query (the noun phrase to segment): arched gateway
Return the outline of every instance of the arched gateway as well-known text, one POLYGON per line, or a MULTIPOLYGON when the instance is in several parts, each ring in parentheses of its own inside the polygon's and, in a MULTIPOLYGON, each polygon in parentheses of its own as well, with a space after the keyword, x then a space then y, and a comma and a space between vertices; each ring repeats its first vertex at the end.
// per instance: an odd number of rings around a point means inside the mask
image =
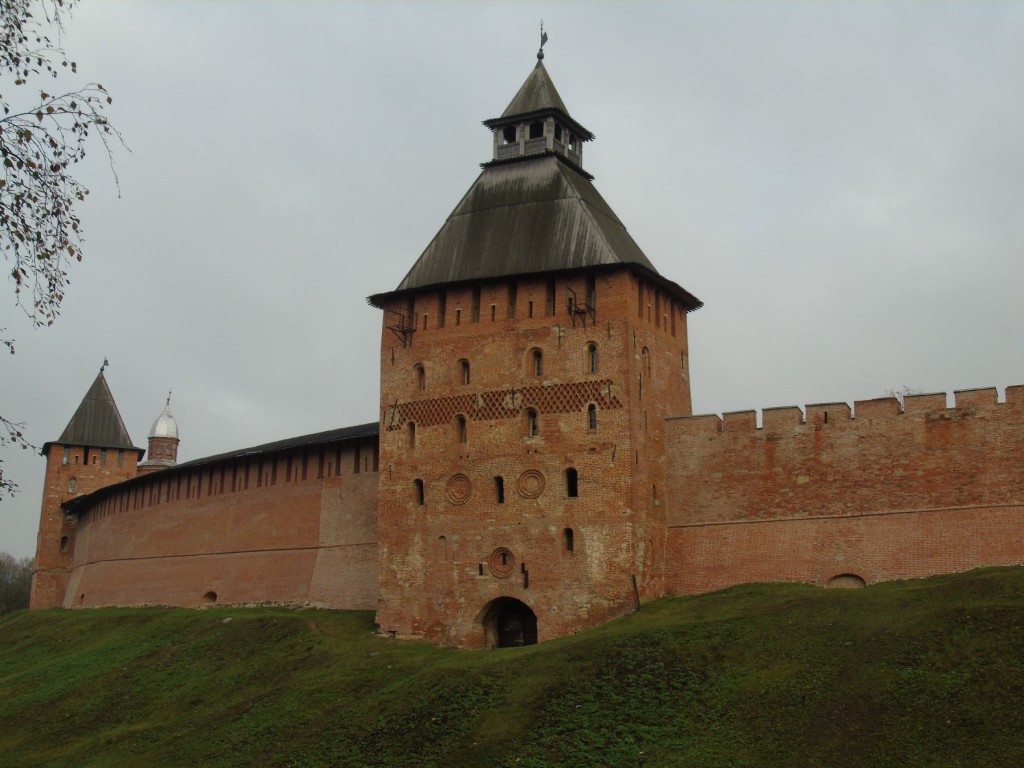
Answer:
POLYGON ((532 609, 524 603, 516 599, 508 597, 501 597, 490 602, 482 612, 482 623, 484 631, 486 647, 518 647, 537 643, 537 618, 532 609))

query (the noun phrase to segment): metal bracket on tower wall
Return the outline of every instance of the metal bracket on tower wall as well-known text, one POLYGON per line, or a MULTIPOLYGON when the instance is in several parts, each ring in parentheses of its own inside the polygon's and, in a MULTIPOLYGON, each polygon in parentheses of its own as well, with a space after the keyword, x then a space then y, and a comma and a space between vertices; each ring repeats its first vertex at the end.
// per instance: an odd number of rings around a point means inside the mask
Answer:
POLYGON ((411 346, 412 338, 415 329, 409 325, 404 313, 387 308, 386 312, 396 318, 394 322, 385 326, 390 330, 401 340, 403 349, 411 346))

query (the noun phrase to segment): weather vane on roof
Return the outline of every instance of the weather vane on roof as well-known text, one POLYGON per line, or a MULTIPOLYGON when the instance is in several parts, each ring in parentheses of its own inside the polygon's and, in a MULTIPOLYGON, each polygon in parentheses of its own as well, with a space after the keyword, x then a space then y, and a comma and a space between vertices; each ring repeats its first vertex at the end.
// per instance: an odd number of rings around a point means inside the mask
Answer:
POLYGON ((102 365, 100 369, 100 373, 103 373, 104 369, 109 366, 109 363, 107 358, 105 357, 102 365))
POLYGON ((537 56, 538 60, 542 60, 544 57, 543 47, 548 39, 548 35, 544 31, 543 20, 541 20, 540 25, 540 48, 538 51, 537 56))

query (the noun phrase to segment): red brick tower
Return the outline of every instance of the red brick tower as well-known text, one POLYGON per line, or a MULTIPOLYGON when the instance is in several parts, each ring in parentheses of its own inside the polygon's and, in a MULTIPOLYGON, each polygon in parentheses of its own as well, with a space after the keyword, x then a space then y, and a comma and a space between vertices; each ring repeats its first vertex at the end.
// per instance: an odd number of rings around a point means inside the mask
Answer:
POLYGON ((42 450, 47 462, 30 602, 31 609, 58 607, 63 606, 74 551, 75 529, 73 518, 65 516, 60 504, 72 498, 135 476, 137 463, 145 451, 133 446, 103 374, 105 363, 58 441, 45 443, 42 450))
POLYGON ((664 593, 664 417, 690 414, 686 314, 702 304, 682 287, 660 276, 592 184, 582 165, 582 144, 594 136, 571 117, 544 67, 540 51, 537 64, 501 117, 483 123, 493 132, 493 157, 397 289, 369 299, 384 312, 381 364, 381 465, 379 491, 380 600, 377 619, 382 631, 471 647, 525 644, 575 632, 635 609, 640 601, 664 593))

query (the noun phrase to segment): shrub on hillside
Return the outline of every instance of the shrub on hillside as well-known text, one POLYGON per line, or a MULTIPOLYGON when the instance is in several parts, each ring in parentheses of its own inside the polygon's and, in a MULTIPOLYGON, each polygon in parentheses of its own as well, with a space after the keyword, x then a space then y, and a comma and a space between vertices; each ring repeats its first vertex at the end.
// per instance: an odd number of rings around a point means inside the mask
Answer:
POLYGON ((5 615, 13 611, 28 608, 33 566, 33 559, 29 557, 18 559, 7 553, 0 553, 0 616, 5 615))

